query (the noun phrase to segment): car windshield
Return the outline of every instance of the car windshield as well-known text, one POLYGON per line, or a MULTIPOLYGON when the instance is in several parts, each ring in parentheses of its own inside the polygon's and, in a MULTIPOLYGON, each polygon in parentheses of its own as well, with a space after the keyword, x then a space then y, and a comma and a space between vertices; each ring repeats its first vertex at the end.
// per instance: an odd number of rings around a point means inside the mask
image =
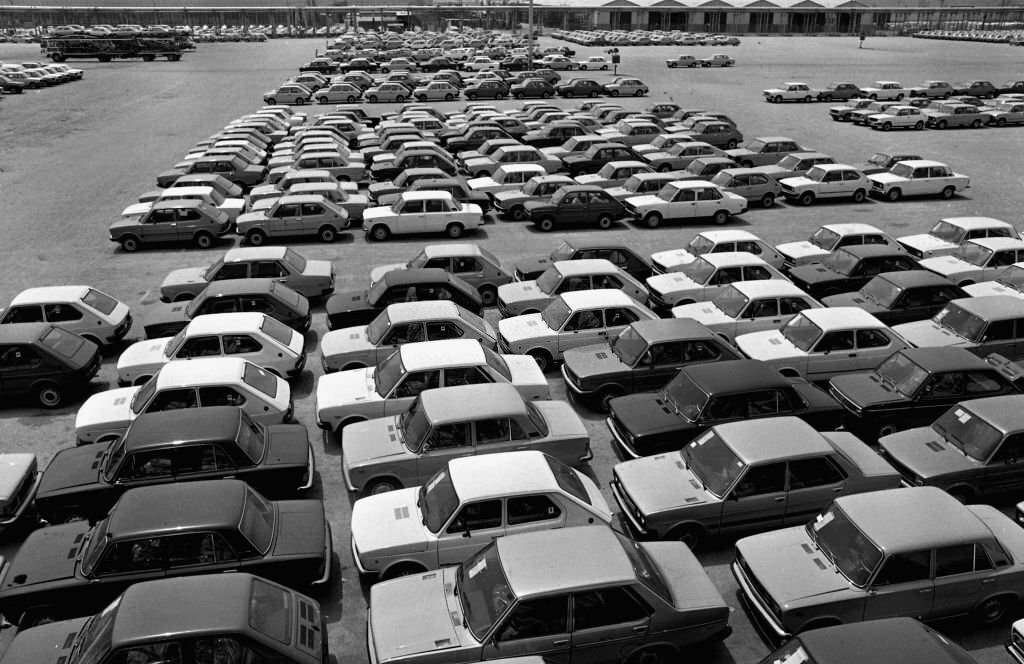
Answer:
POLYGON ((808 170, 805 177, 816 182, 822 182, 828 172, 823 168, 816 166, 808 170))
POLYGON ((754 139, 746 145, 746 149, 752 152, 759 152, 765 148, 765 142, 758 139, 754 139))
POLYGON ((611 342, 611 349, 616 356, 625 364, 630 367, 634 366, 647 349, 647 342, 637 331, 634 326, 628 326, 611 342))
POLYGON ((810 350, 816 341, 822 335, 822 330, 810 320, 802 315, 797 315, 787 324, 781 330, 783 336, 798 349, 806 352, 810 350))
POLYGON ((522 190, 523 194, 530 196, 534 195, 538 188, 540 184, 540 180, 537 178, 532 178, 523 185, 522 190))
POLYGON ((682 267, 681 272, 687 276, 697 284, 706 284, 710 278, 714 275, 716 269, 714 265, 702 258, 701 257, 682 267))
POLYGON ((957 226, 946 221, 940 220, 930 229, 929 234, 944 241, 954 244, 960 244, 965 237, 966 231, 963 227, 957 226))
POLYGON ((83 338, 73 333, 55 326, 46 330, 39 339, 39 343, 43 346, 49 349, 58 355, 65 358, 72 358, 81 349, 85 342, 83 338))
POLYGON ((724 171, 720 171, 715 174, 713 178, 711 178, 711 182, 722 187, 727 187, 731 185, 733 177, 732 175, 724 171))
POLYGON ((512 381, 511 371, 503 357, 489 348, 482 347, 486 363, 492 369, 499 374, 506 380, 510 382, 512 381))
POLYGON ((825 227, 821 227, 814 232, 809 238, 809 242, 827 251, 832 251, 836 246, 840 239, 840 235, 825 227))
POLYGON ((593 504, 579 473, 572 468, 555 458, 545 454, 544 458, 553 475, 556 482, 562 490, 571 495, 580 501, 588 505, 593 504))
POLYGON ((398 382, 406 373, 405 367, 402 363, 402 358, 401 351, 395 351, 379 365, 374 369, 374 380, 378 394, 385 397, 389 394, 398 382))
POLYGON ((109 482, 113 481, 115 473, 120 463, 126 452, 125 443, 122 437, 111 442, 108 447, 108 455, 103 470, 104 478, 109 482))
POLYGON ((412 452, 418 452, 430 431, 430 422, 424 410, 420 399, 416 398, 410 408, 399 416, 398 428, 402 433, 404 446, 412 452))
POLYGON ((568 193, 568 189, 564 187, 558 189, 551 197, 551 204, 556 206, 560 205, 565 197, 568 193))
POLYGON ((420 490, 417 504, 421 512, 422 522, 432 533, 439 533, 460 504, 460 500, 446 468, 433 476, 420 490))
POLYGON ((686 466, 698 481, 703 485, 704 489, 720 499, 724 498, 728 490, 742 474, 746 465, 712 429, 697 438, 685 447, 680 453, 686 466))
POLYGON ((934 323, 951 331, 965 339, 972 341, 979 341, 986 324, 984 320, 955 303, 951 302, 932 319, 934 323))
POLYGON ((378 315, 374 320, 370 322, 366 329, 367 340, 374 345, 379 344, 384 335, 389 329, 391 322, 388 316, 387 309, 378 315))
POLYGON ((955 255, 962 260, 970 264, 977 266, 985 266, 994 252, 990 249, 972 242, 969 242, 958 248, 955 255))
POLYGON ((430 258, 425 250, 421 249, 406 265, 407 268, 419 268, 424 267, 427 262, 430 258))
POLYGON ((269 549, 272 542, 275 528, 275 517, 274 508, 271 503, 251 489, 247 488, 239 525, 241 533, 260 553, 265 554, 269 549))
POLYGON ((112 638, 118 610, 122 597, 118 597, 99 613, 88 619, 75 639, 68 656, 67 661, 71 664, 99 664, 108 653, 113 649, 112 638))
POLYGON ((819 661, 813 658, 807 651, 797 636, 760 661, 763 664, 819 664, 819 661))
POLYGON ((840 275, 845 275, 849 276, 856 267, 859 259, 853 254, 845 250, 839 250, 826 257, 824 261, 825 265, 840 275))
POLYGON ((167 342, 163 353, 166 358, 172 358, 174 355, 182 345, 186 339, 187 330, 187 326, 181 329, 178 333, 167 342))
POLYGON ((883 307, 891 307, 896 300, 903 291, 899 286, 881 277, 875 277, 861 288, 860 295, 865 298, 874 302, 883 307))
POLYGON ((537 278, 536 283, 537 287, 545 294, 552 294, 558 286, 562 278, 561 272, 555 267, 551 267, 546 270, 537 278))
POLYGON ((1002 284, 1020 291, 1024 291, 1024 267, 1012 266, 1001 272, 997 279, 998 283, 1002 284))
POLYGON ((276 297, 294 309, 299 307, 301 296, 297 292, 281 283, 274 282, 270 284, 270 291, 276 295, 276 297))
POLYGON ((159 373, 158 371, 138 389, 132 398, 130 406, 133 413, 137 415, 142 412, 144 408, 149 402, 156 390, 159 373))
POLYGON ((275 375, 256 365, 246 361, 242 377, 242 381, 249 386, 271 398, 276 397, 278 392, 278 379, 275 375))
POLYGON ((834 503, 805 527, 806 531, 813 542, 847 579, 857 587, 864 587, 884 555, 879 547, 864 535, 842 510, 834 503))
POLYGON ((950 408, 932 424, 932 429, 951 444, 973 459, 984 462, 992 455, 1002 439, 1000 431, 971 411, 968 401, 950 408))
POLYGON ((800 164, 801 158, 800 156, 790 154, 785 156, 775 164, 780 168, 786 170, 793 170, 800 164))
POLYGON ((889 164, 891 156, 885 153, 875 153, 868 159, 868 163, 873 165, 885 167, 889 164))
POLYGON ((712 303, 725 315, 731 318, 738 318, 749 301, 748 297, 737 289, 733 285, 729 285, 721 291, 713 298, 712 303))
POLYGON ((708 401, 708 396, 687 374, 680 372, 666 386, 659 395, 666 405, 670 406, 677 414, 691 422, 697 419, 708 401))
POLYGON ((876 370, 876 374, 881 382, 907 397, 913 397, 921 385, 929 376, 927 371, 915 363, 904 352, 897 352, 885 360, 876 370))
POLYGON ((622 186, 626 191, 631 192, 638 192, 642 185, 643 179, 635 175, 632 175, 624 182, 622 186))
POLYGON ((290 346, 294 336, 298 334, 291 328, 277 320, 264 314, 260 326, 260 330, 265 334, 279 343, 285 346, 290 346))
POLYGON ((105 315, 112 313, 118 304, 117 300, 95 289, 89 288, 81 299, 83 303, 105 315))
POLYGON ((701 255, 712 252, 716 244, 710 239, 698 233, 688 244, 687 247, 688 252, 694 255, 701 255))
POLYGON ((266 445, 266 440, 265 429, 260 425, 252 420, 245 411, 240 409, 240 424, 237 439, 237 443, 238 447, 255 465, 263 456, 266 445))
POLYGON ((902 162, 898 162, 890 168, 890 172, 894 175, 899 177, 908 179, 912 178, 914 171, 913 166, 902 162))
POLYGON ((305 258, 290 248, 285 250, 282 261, 292 267, 294 272, 300 274, 305 271, 307 262, 305 258))
POLYGON ((678 188, 670 184, 668 184, 660 189, 657 194, 657 198, 665 202, 672 202, 676 195, 678 188))
POLYGON ((498 554, 497 543, 491 543, 464 562, 458 569, 455 592, 460 598, 465 622, 478 642, 482 642, 484 638, 504 612, 515 602, 516 598, 503 571, 498 554))
POLYGON ((562 326, 572 313, 572 311, 562 298, 558 297, 545 307, 541 314, 541 318, 551 330, 560 330, 562 326))
POLYGON ((291 640, 291 632, 293 620, 292 613, 292 596, 289 591, 258 578, 253 578, 249 606, 249 625, 254 629, 281 643, 288 644, 291 640))
POLYGON ((562 242, 551 254, 549 258, 553 261, 564 260, 570 260, 576 251, 574 246, 567 242, 562 242))

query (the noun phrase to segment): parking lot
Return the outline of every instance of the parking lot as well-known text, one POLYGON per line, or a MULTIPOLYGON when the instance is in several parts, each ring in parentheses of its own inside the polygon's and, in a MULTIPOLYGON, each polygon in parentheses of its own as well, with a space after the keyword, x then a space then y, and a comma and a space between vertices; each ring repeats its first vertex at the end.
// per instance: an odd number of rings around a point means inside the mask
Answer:
MULTIPOLYGON (((81 82, 4 98, 0 107, 0 305, 28 286, 81 283, 92 285, 129 303, 138 321, 157 299, 159 282, 173 268, 211 264, 231 243, 208 250, 162 249, 127 255, 107 239, 107 226, 141 193, 155 187, 155 175, 181 159, 192 144, 260 105, 262 93, 281 83, 325 44, 311 40, 277 40, 264 44, 208 44, 177 62, 72 62, 87 72, 81 82)), ((897 235, 925 231, 940 216, 986 215, 1021 225, 1023 127, 883 133, 830 121, 826 104, 765 104, 760 90, 787 81, 805 81, 815 87, 836 79, 863 83, 892 78, 910 86, 934 78, 956 81, 979 77, 997 82, 1021 76, 1023 50, 1003 45, 869 37, 861 50, 856 38, 745 37, 741 46, 725 49, 738 63, 730 69, 667 69, 663 61, 685 50, 707 55, 712 47, 658 47, 623 49, 619 72, 640 76, 651 88, 650 98, 621 99, 623 107, 640 109, 661 100, 728 113, 747 137, 782 135, 856 166, 876 151, 901 149, 944 162, 972 179, 967 195, 949 200, 817 204, 808 208, 781 205, 769 210, 754 208, 732 223, 773 243, 804 238, 822 223, 865 221, 897 235)), ((311 430, 319 476, 316 490, 323 497, 333 529, 337 559, 332 584, 318 596, 327 614, 331 651, 340 662, 365 662, 365 615, 368 586, 361 585, 347 545, 351 498, 342 485, 338 442, 322 439, 314 421, 312 392, 320 371, 317 338, 327 330, 322 310, 316 311, 306 347, 313 350, 306 370, 293 386, 297 419, 311 430)), ((621 224, 608 231, 543 234, 524 224, 490 219, 483 232, 471 237, 507 262, 551 251, 561 238, 600 235, 628 243, 643 253, 682 246, 705 225, 667 226, 652 230, 621 224)), ((329 245, 312 242, 293 245, 306 256, 334 261, 339 291, 363 285, 373 265, 407 260, 424 244, 443 241, 434 236, 369 244, 358 230, 329 245)), ((54 413, 7 403, 0 416, 2 451, 33 451, 46 463, 58 449, 72 444, 76 403, 54 413)), ((733 635, 706 655, 709 662, 754 662, 768 652, 741 611, 729 569, 733 549, 729 542, 713 544, 699 555, 719 589, 734 608, 733 635)), ((1002 647, 1007 625, 984 629, 967 620, 939 624, 939 628, 983 662, 1007 661, 1002 647)), ((589 470, 605 491, 615 457, 602 416, 582 408, 596 453, 589 470)), ((0 44, 0 61, 38 60, 38 45, 0 44)), ((115 386, 113 356, 107 359, 93 390, 115 386)), ((13 555, 25 533, 10 533, 0 544, 0 554, 13 555)), ((559 374, 548 374, 556 398, 567 396, 559 374)), ((367 105, 373 115, 396 109, 394 104, 367 105)), ((13 629, 0 631, 0 653, 11 640, 13 629)), ((437 103, 441 111, 460 109, 465 102, 437 103)), ((578 49, 577 57, 600 53, 600 49, 578 49)), ((142 338, 138 324, 128 340, 142 338)), ((516 107, 517 103, 503 100, 498 107, 516 107)), ((541 45, 563 45, 543 37, 541 45)))

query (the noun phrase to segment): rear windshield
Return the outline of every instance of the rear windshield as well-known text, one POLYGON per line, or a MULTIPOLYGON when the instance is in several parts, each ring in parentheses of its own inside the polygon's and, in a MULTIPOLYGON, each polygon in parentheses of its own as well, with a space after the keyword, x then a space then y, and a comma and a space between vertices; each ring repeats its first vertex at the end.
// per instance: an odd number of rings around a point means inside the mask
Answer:
POLYGON ((593 504, 579 475, 575 470, 558 460, 545 454, 545 459, 559 487, 582 502, 589 505, 593 504))
POLYGON ((103 315, 108 315, 113 312, 117 305, 117 300, 99 291, 89 288, 82 298, 82 302, 93 309, 100 311, 103 315))
POLYGON ((278 298, 294 308, 298 309, 300 301, 300 296, 296 291, 275 282, 271 286, 271 291, 275 293, 278 298))
POLYGON ((253 364, 246 362, 245 368, 243 374, 243 382, 266 395, 272 398, 276 397, 278 390, 277 377, 273 374, 253 364))
POLYGON ((275 517, 273 506, 265 499, 247 487, 239 528, 245 538, 259 551, 265 554, 269 549, 273 538, 275 517))
POLYGON ((292 600, 291 593, 279 587, 255 577, 252 582, 252 589, 250 599, 250 606, 249 625, 258 631, 282 643, 288 644, 291 639, 292 611, 292 600))
POLYGON ((280 343, 285 346, 289 346, 293 337, 296 333, 289 327, 277 320, 268 316, 264 315, 260 327, 261 331, 280 343))
POLYGON ((61 357, 70 358, 74 356, 81 348, 85 341, 82 337, 58 327, 50 327, 42 336, 38 341, 44 346, 48 348, 61 357))

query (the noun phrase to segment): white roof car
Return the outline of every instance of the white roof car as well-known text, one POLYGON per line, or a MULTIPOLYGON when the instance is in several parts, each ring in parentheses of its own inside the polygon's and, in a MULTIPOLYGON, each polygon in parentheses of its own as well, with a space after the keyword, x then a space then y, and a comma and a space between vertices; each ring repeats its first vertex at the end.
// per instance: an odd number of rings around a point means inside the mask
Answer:
POLYGON ((361 498, 353 504, 351 523, 353 558, 360 573, 377 574, 384 579, 458 563, 510 527, 517 531, 544 530, 612 521, 610 509, 593 480, 552 457, 537 450, 485 454, 451 459, 446 467, 420 486, 406 488, 361 498))
POLYGON ((474 178, 467 180, 467 184, 472 190, 487 193, 496 193, 501 191, 517 189, 521 187, 533 177, 547 175, 545 168, 538 164, 504 164, 496 169, 493 176, 474 178))
POLYGON ((665 250, 651 254, 652 265, 655 272, 665 273, 678 271, 702 254, 742 251, 758 256, 774 267, 781 268, 784 261, 783 256, 773 247, 756 235, 747 230, 723 230, 703 231, 692 238, 685 248, 665 250))
POLYGON ((955 172, 946 164, 929 160, 906 160, 895 163, 889 171, 868 175, 871 185, 871 194, 891 202, 895 202, 906 196, 915 196, 938 195, 946 199, 952 198, 957 193, 971 186, 969 177, 955 172))
POLYGON ((820 262, 832 252, 841 247, 862 244, 883 244, 893 246, 899 246, 896 241, 877 227, 862 223, 839 223, 820 226, 807 240, 779 244, 775 247, 784 256, 786 268, 820 262))
POLYGON ((33 502, 36 486, 41 475, 35 453, 0 453, 0 532, 16 524, 33 502))
POLYGON ((340 431, 353 422, 388 416, 404 411, 423 390, 475 383, 509 383, 516 387, 525 400, 549 399, 549 387, 545 377, 532 358, 521 355, 498 354, 484 347, 474 339, 449 339, 403 344, 390 356, 374 367, 360 368, 323 375, 318 379, 316 389, 316 414, 318 426, 326 430, 340 431))
POLYGON ((236 405, 242 407, 257 423, 268 424, 290 421, 292 414, 291 389, 285 380, 241 358, 229 357, 202 357, 188 360, 175 361, 164 364, 145 385, 113 389, 97 393, 88 398, 78 410, 75 420, 76 439, 81 443, 92 443, 111 439, 124 433, 130 423, 141 413, 219 405, 236 405))
POLYGON ((1004 268, 1024 260, 1024 240, 1018 237, 982 237, 966 241, 952 254, 932 257, 919 261, 921 267, 940 275, 961 286, 965 286, 992 279, 1004 268))
POLYGON ((556 261, 535 280, 518 281, 501 285, 498 289, 497 306, 502 317, 516 316, 526 313, 537 313, 544 309, 551 300, 561 293, 599 288, 615 288, 621 290, 640 303, 646 302, 648 295, 646 287, 630 275, 606 259, 579 259, 573 260, 556 261))
POLYGON ((305 366, 304 336, 277 320, 259 312, 203 314, 194 318, 174 337, 151 339, 136 342, 123 351, 117 362, 118 383, 122 386, 142 385, 165 364, 171 361, 203 357, 226 356, 239 357, 282 377, 298 375, 305 366))
POLYGON ((700 256, 677 272, 657 274, 647 278, 646 282, 650 295, 650 301, 655 309, 712 299, 717 293, 732 283, 752 280, 785 279, 784 275, 759 257, 747 252, 737 252, 709 253, 700 256))
POLYGON ((104 292, 85 285, 35 287, 24 290, 14 297, 9 306, 2 310, 1 324, 49 322, 59 324, 62 328, 80 335, 102 347, 111 345, 121 340, 131 328, 132 318, 128 306, 104 292))
POLYGON ((972 284, 964 287, 964 291, 972 297, 977 297, 991 295, 1008 295, 1024 299, 1024 262, 1019 262, 1006 268, 998 273, 993 280, 972 284))
POLYGON ((968 216, 966 217, 948 217, 939 219, 927 233, 897 237, 897 241, 916 259, 930 258, 936 256, 953 254, 964 242, 973 239, 987 237, 1020 237, 1011 224, 995 218, 979 216, 968 216))

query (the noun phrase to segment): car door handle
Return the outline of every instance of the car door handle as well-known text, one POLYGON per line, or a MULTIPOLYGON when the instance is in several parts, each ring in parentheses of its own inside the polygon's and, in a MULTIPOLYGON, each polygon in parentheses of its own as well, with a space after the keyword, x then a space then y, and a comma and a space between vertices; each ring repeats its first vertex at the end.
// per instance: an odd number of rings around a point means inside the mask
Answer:
POLYGON ((933 588, 926 588, 928 589, 923 589, 918 592, 923 595, 932 593, 933 588))
POLYGON ((568 644, 568 639, 561 639, 552 642, 553 647, 554 646, 564 646, 568 644))
POLYGON ((771 323, 781 323, 781 318, 776 318, 778 319, 772 319, 771 323))
POLYGON ((777 497, 772 500, 777 503, 785 502, 786 498, 784 497, 777 497))
POLYGON ((994 583, 996 579, 994 578, 986 578, 981 581, 982 584, 990 584, 994 583))
POLYGON ((633 632, 641 633, 647 631, 647 625, 637 625, 639 626, 634 626, 632 629, 633 632))

